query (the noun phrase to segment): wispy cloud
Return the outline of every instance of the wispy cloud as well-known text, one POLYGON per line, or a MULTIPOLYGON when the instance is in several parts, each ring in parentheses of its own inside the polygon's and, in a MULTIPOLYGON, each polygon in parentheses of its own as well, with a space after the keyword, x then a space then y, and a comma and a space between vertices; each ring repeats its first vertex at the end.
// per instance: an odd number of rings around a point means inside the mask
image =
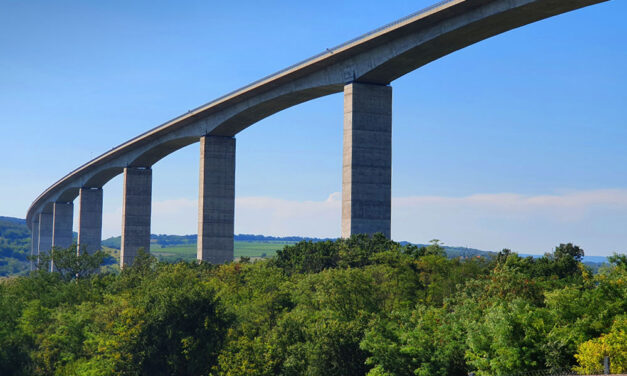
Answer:
MULTIPOLYGON (((393 197, 392 208, 392 234, 394 239, 422 242, 438 238, 451 245, 459 245, 494 250, 507 247, 523 252, 539 252, 546 251, 561 242, 573 241, 583 246, 591 254, 599 254, 621 249, 627 242, 627 190, 614 189, 571 192, 553 195, 479 194, 461 197, 427 196, 393 197)), ((293 235, 324 237, 336 237, 340 235, 341 196, 338 192, 330 194, 324 201, 300 201, 266 197, 237 197, 236 202, 236 232, 284 236, 293 235)), ((153 202, 152 232, 157 233, 195 233, 197 229, 197 200, 179 199, 153 202)), ((104 235, 119 234, 121 208, 104 214, 104 235)))
POLYGON ((574 192, 557 195, 544 195, 532 196, 506 193, 496 194, 479 194, 461 197, 421 196, 400 197, 393 200, 393 205, 399 208, 408 207, 422 207, 435 206, 439 208, 453 208, 458 209, 463 208, 488 212, 505 216, 525 216, 542 214, 557 221, 577 221, 582 219, 592 210, 601 208, 609 210, 614 209, 627 209, 627 190, 595 190, 574 192))
POLYGON ((483 194, 459 197, 422 196, 397 198, 393 200, 393 238, 424 242, 434 236, 452 245, 465 245, 496 251, 506 246, 522 252, 534 253, 548 251, 560 242, 575 242, 587 249, 589 254, 608 253, 622 248, 627 242, 627 190, 596 190, 564 193, 557 195, 483 194))
POLYGON ((267 197, 244 197, 236 199, 236 232, 247 233, 258 233, 281 236, 292 235, 303 235, 315 237, 338 237, 341 221, 341 197, 339 193, 332 193, 325 201, 293 201, 267 197))

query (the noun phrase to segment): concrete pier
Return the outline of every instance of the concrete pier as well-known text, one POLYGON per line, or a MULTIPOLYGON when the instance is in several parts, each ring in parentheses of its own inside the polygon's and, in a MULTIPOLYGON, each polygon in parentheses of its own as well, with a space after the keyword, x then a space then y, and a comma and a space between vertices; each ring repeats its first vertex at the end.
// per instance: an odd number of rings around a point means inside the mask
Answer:
POLYGON ((73 202, 55 202, 53 208, 53 226, 52 247, 67 248, 71 246, 73 242, 73 202))
POLYGON ((78 233, 77 248, 78 252, 85 252, 92 253, 97 250, 101 249, 102 225, 103 192, 102 188, 88 188, 82 187, 79 192, 79 200, 78 233))
MULTIPOLYGON (((71 246, 73 242, 73 202, 55 202, 53 206, 53 223, 52 246, 54 248, 67 248, 71 246)), ((54 271, 54 253, 51 265, 51 271, 54 271)))
POLYGON ((121 241, 120 262, 121 268, 132 264, 139 249, 143 248, 146 252, 150 251, 151 200, 152 180, 152 170, 149 168, 135 167, 126 167, 124 171, 123 196, 122 231, 121 241))
POLYGON ((391 86, 360 83, 355 82, 346 85, 344 89, 344 136, 343 159, 342 210, 342 237, 346 238, 354 234, 373 234, 379 232, 390 238, 391 220, 391 169, 392 99, 392 90, 391 86))
POLYGON ((30 267, 30 271, 34 271, 36 266, 37 260, 36 260, 38 253, 39 231, 39 216, 37 216, 32 220, 31 231, 31 254, 30 267))
POLYGON ((200 170, 199 189, 197 259, 217 264, 232 261, 234 254, 234 217, 235 195, 235 149, 236 143, 234 138, 230 137, 205 136, 200 138, 200 170))
POLYGON ((38 233, 38 263, 39 261, 39 256, 49 253, 52 246, 53 217, 53 213, 40 213, 38 222, 39 226, 38 233))

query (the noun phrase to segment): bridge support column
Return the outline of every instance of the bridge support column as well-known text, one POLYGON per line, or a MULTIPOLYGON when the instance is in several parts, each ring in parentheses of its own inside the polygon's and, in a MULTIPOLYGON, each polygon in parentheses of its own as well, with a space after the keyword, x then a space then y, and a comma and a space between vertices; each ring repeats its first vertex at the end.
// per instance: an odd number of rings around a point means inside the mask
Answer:
POLYGON ((97 250, 101 249, 102 223, 103 193, 102 188, 90 188, 82 187, 79 193, 79 200, 80 204, 78 222, 79 227, 78 232, 77 251, 92 253, 97 250))
POLYGON ((39 216, 35 216, 31 223, 31 254, 30 267, 30 271, 34 271, 36 265, 37 260, 36 259, 38 255, 39 230, 39 216))
POLYGON ((53 226, 52 247, 67 248, 71 246, 73 242, 73 233, 72 229, 73 225, 73 202, 55 202, 53 208, 53 226))
MULTIPOLYGON (((53 208, 53 220, 52 243, 52 247, 62 248, 64 249, 70 247, 73 242, 73 233, 72 229, 73 225, 73 202, 55 202, 53 208)), ((51 264, 51 271, 54 271, 54 252, 51 264)))
POLYGON ((53 217, 52 213, 39 213, 38 246, 37 250, 38 258, 37 257, 38 264, 40 256, 49 253, 52 246, 53 217))
POLYGON ((347 238, 354 234, 373 234, 379 232, 390 238, 391 220, 391 159, 392 103, 392 88, 389 86, 359 83, 355 82, 346 85, 344 89, 344 136, 343 159, 342 210, 342 237, 347 238))
POLYGON ((197 259, 217 264, 232 261, 234 256, 234 217, 235 195, 235 149, 236 143, 234 138, 230 137, 204 136, 200 140, 200 167, 198 217, 197 259))
POLYGON ((120 259, 120 264, 121 268, 132 264, 139 249, 143 248, 146 252, 150 251, 151 200, 152 180, 152 172, 150 168, 136 167, 129 167, 124 169, 122 228, 120 259))

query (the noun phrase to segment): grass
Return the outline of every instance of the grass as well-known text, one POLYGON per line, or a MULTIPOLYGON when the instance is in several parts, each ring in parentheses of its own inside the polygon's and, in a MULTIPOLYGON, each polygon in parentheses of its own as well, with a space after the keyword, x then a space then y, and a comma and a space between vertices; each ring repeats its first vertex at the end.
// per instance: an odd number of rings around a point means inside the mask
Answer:
MULTIPOLYGON (((259 258, 272 257, 278 250, 282 249, 285 245, 294 244, 293 242, 260 242, 234 241, 234 254, 235 258, 244 257, 259 258)), ((163 261, 173 262, 179 260, 191 261, 196 259, 196 252, 197 254, 196 244, 188 244, 161 248, 159 247, 151 247, 151 253, 163 261)))
MULTIPOLYGON (((282 249, 285 245, 294 244, 295 242, 280 241, 272 242, 234 241, 234 254, 235 258, 245 257, 256 258, 262 258, 274 256, 278 250, 282 249)), ((195 244, 188 244, 165 247, 161 247, 155 244, 151 245, 151 254, 155 255, 160 261, 175 262, 180 260, 189 261, 196 260, 197 249, 195 244)), ((119 250, 107 247, 103 247, 104 251, 112 256, 119 262, 119 250)))

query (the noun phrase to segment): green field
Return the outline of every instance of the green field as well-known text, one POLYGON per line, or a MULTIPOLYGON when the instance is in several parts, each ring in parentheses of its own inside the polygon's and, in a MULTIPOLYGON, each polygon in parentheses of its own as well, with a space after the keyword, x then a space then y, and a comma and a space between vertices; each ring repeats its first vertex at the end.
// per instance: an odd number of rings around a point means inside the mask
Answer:
MULTIPOLYGON (((244 257, 259 258, 270 257, 274 255, 276 251, 281 249, 286 245, 295 243, 293 242, 278 241, 276 242, 260 242, 234 241, 234 250, 235 258, 244 257)), ((154 244, 151 248, 151 253, 156 256, 159 260, 173 262, 179 260, 191 261, 196 259, 196 244, 192 244, 164 247, 160 247, 154 244)))

